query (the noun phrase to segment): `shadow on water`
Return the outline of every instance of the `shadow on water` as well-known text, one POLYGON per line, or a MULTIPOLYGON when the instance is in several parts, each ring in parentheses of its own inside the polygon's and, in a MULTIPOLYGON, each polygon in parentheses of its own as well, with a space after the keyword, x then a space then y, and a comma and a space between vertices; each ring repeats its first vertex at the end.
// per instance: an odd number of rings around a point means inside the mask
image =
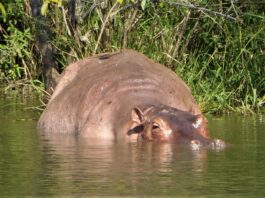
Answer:
POLYGON ((209 150, 192 151, 188 146, 165 144, 141 143, 128 143, 86 139, 68 135, 41 135, 36 130, 36 125, 39 113, 26 107, 36 104, 36 100, 22 101, 12 98, 0 99, 0 196, 85 196, 93 195, 166 196, 216 196, 221 197, 234 195, 235 196, 255 197, 264 195, 265 191, 263 186, 265 182, 265 157, 264 153, 265 145, 265 136, 264 131, 265 125, 264 116, 254 116, 244 117, 235 115, 209 118, 211 136, 221 138, 232 144, 230 148, 220 152, 209 150))

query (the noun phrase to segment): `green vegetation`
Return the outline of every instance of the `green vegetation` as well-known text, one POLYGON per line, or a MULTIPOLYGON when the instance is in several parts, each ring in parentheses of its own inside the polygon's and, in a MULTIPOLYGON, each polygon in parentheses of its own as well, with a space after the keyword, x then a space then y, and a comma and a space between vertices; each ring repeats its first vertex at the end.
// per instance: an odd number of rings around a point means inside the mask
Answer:
POLYGON ((56 67, 61 71, 68 63, 96 53, 115 51, 121 48, 131 48, 142 52, 151 58, 165 65, 175 71, 187 82, 200 105, 205 112, 215 113, 235 111, 244 113, 264 111, 265 93, 265 3, 261 1, 219 1, 215 0, 211 1, 205 0, 185 2, 179 1, 159 1, 143 0, 139 1, 111 0, 77 1, 73 17, 71 10, 71 3, 75 1, 44 0, 40 11, 44 15, 41 19, 31 16, 30 1, 15 0, 0 4, 0 80, 8 83, 22 81, 35 87, 41 85, 43 71, 40 66, 42 62, 40 51, 36 46, 36 33, 38 29, 35 22, 39 20, 49 27, 48 42, 52 47, 56 67))
POLYGON ((0 88, 3 88, 3 84, 6 89, 15 87, 22 86, 24 91, 25 85, 29 88, 33 88, 38 91, 42 93, 43 86, 42 82, 38 80, 38 70, 36 62, 36 57, 33 56, 33 48, 34 40, 30 23, 30 19, 27 12, 25 10, 25 4, 23 4, 23 0, 17 0, 13 1, 8 1, 5 3, 0 3, 0 82, 2 85, 0 88))

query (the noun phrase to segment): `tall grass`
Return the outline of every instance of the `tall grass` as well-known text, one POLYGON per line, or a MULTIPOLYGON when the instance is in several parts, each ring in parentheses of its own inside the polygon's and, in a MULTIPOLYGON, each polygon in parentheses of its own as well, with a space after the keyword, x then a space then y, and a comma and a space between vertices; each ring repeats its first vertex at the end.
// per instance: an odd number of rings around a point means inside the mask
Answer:
POLYGON ((77 25, 73 33, 69 32, 69 25, 67 21, 67 6, 59 7, 55 4, 50 4, 46 17, 49 21, 53 36, 51 40, 59 67, 63 68, 71 62, 96 53, 115 51, 121 48, 131 48, 142 52, 151 58, 165 65, 178 73, 188 84, 204 112, 216 113, 233 111, 244 112, 251 112, 264 111, 265 96, 265 21, 264 12, 265 4, 261 2, 251 1, 200 1, 196 4, 188 4, 184 5, 179 1, 146 1, 143 8, 143 0, 135 3, 131 1, 125 1, 121 4, 114 0, 95 1, 81 1, 76 10, 77 25))

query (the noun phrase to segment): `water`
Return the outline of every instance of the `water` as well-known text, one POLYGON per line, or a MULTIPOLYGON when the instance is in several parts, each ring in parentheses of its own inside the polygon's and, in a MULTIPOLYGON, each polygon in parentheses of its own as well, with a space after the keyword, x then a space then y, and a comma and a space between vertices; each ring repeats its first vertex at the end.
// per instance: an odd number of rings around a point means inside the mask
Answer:
POLYGON ((36 124, 39 114, 34 110, 27 107, 37 104, 32 100, 24 101, 14 97, 1 97, 0 102, 0 196, 9 196, 20 197, 25 196, 46 197, 71 196, 69 197, 110 195, 121 196, 141 196, 208 197, 265 197, 265 119, 262 115, 245 117, 235 115, 209 118, 209 128, 211 132, 211 136, 223 139, 230 143, 231 147, 223 151, 213 151, 209 150, 193 151, 188 147, 168 144, 136 143, 117 143, 82 139, 71 136, 40 136, 36 130, 36 124))

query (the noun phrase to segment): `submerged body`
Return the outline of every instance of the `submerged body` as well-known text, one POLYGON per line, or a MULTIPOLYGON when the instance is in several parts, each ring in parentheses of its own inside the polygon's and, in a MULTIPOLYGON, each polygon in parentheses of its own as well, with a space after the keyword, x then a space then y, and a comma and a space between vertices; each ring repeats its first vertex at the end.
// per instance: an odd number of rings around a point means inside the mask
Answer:
POLYGON ((180 140, 180 136, 185 136, 185 140, 192 141, 196 140, 209 143, 208 133, 206 127, 207 121, 202 115, 198 116, 201 113, 187 85, 173 72, 161 65, 152 61, 145 56, 132 50, 122 50, 121 52, 110 54, 99 55, 79 61, 68 66, 62 75, 61 79, 39 121, 38 128, 45 133, 71 133, 86 137, 97 138, 118 139, 129 138, 131 134, 135 134, 149 140, 157 139, 162 140, 180 140), (188 133, 177 131, 185 123, 191 126, 183 126, 188 133), (163 117, 162 121, 158 121, 159 115, 163 117), (173 138, 173 134, 177 134, 178 138, 173 138), (165 125, 164 130, 162 125, 165 125))

